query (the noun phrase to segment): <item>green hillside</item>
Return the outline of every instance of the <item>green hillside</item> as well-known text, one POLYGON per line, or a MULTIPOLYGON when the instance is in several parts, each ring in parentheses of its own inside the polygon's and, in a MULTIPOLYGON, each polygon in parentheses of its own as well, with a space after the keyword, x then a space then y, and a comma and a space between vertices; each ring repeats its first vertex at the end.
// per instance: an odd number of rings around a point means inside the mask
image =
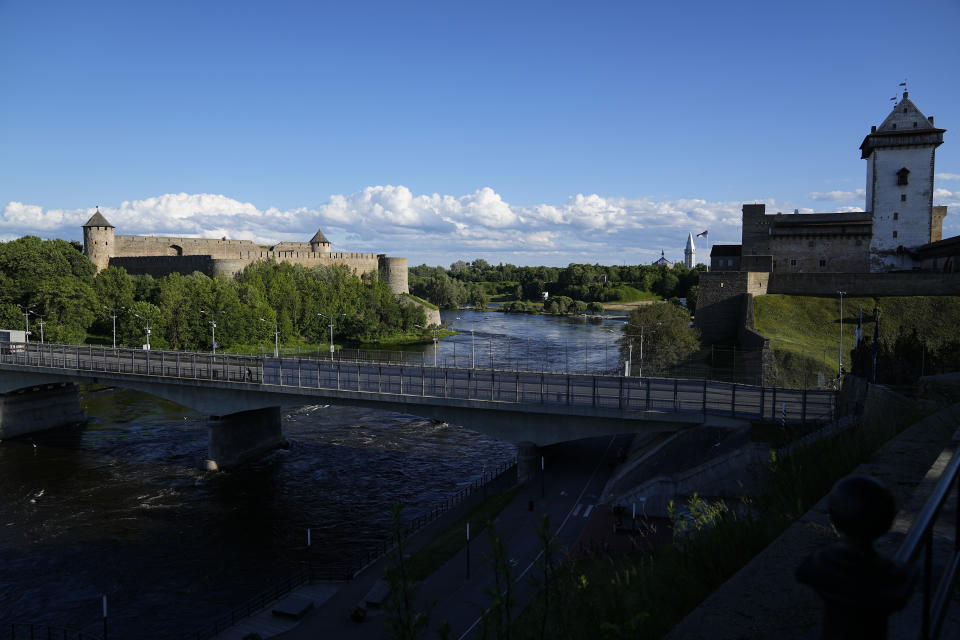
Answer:
MULTIPOLYGON (((836 376, 840 327, 839 298, 783 295, 762 295, 754 298, 754 325, 757 331, 769 338, 776 357, 778 385, 815 387, 819 371, 828 379, 836 376)), ((860 307, 863 308, 863 336, 872 338, 874 330, 874 308, 879 305, 881 314, 879 335, 881 341, 892 343, 900 332, 916 330, 918 335, 927 339, 928 348, 934 349, 956 337, 960 314, 960 296, 932 296, 861 298, 845 296, 843 302, 843 340, 845 369, 850 370, 850 352, 853 348, 860 307)))

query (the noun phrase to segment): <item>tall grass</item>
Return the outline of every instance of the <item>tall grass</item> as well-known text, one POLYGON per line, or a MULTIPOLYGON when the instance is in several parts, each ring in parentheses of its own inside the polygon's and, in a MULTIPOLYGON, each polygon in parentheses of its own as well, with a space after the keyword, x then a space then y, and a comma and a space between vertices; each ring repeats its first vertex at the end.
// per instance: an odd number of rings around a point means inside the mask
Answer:
MULTIPOLYGON (((594 640, 629 638, 644 639, 659 638, 829 492, 832 486, 920 414, 900 424, 856 425, 844 431, 800 447, 781 459, 772 453, 764 470, 766 491, 752 499, 744 498, 740 504, 710 507, 693 503, 686 506, 694 519, 684 535, 675 535, 675 542, 650 551, 572 561, 556 571, 547 637, 559 639, 590 638, 594 640)), ((543 603, 536 599, 517 621, 517 638, 538 638, 543 603)))

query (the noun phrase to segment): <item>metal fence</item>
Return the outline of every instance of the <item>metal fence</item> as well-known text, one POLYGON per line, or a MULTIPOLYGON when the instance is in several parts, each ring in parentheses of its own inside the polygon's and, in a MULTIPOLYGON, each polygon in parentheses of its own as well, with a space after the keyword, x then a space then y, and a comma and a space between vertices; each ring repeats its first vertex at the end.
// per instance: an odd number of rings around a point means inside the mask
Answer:
POLYGON ((205 380, 288 389, 316 389, 460 400, 496 404, 524 404, 527 411, 536 405, 607 409, 629 412, 652 411, 727 416, 736 418, 790 422, 827 421, 834 417, 835 392, 777 388, 697 379, 655 378, 441 367, 360 360, 304 358, 280 358, 48 344, 32 344, 19 352, 0 343, 1 364, 167 378, 205 380))
POLYGON ((75 630, 52 626, 40 623, 14 622, 9 625, 9 640, 102 640, 101 636, 91 634, 75 630))
POLYGON ((901 545, 895 558, 898 563, 905 565, 912 563, 923 553, 923 561, 921 577, 922 603, 921 629, 919 637, 925 640, 939 637, 952 594, 960 572, 960 485, 957 481, 960 474, 960 450, 953 454, 940 479, 901 545), (934 587, 934 529, 939 515, 952 493, 955 497, 953 522, 951 526, 953 538, 950 551, 936 587, 934 587))
MULTIPOLYGON (((310 562, 306 563, 295 573, 200 628, 184 636, 184 640, 208 640, 233 627, 240 621, 264 609, 272 603, 303 585, 325 580, 342 581, 351 579, 372 563, 395 548, 395 541, 391 538, 383 541, 362 555, 356 557, 346 566, 331 567, 310 562)), ((403 530, 404 537, 411 535, 478 492, 494 491, 506 482, 510 486, 516 482, 517 464, 500 464, 494 472, 462 489, 427 512, 405 523, 403 530)), ((76 638, 76 640, 101 640, 98 638, 76 638)))

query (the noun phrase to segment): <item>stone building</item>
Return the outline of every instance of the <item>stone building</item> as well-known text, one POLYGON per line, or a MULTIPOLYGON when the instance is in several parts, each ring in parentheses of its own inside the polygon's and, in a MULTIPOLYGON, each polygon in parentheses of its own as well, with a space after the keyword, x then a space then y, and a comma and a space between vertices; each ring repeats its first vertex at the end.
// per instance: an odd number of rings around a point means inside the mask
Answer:
MULTIPOLYGON (((933 205, 935 149, 942 144, 945 130, 934 127, 934 118, 923 115, 904 91, 903 96, 879 127, 873 126, 861 145, 862 158, 867 160, 865 212, 801 214, 767 214, 763 204, 744 204, 742 211, 742 245, 730 245, 723 252, 724 263, 739 249, 740 270, 803 273, 873 273, 932 268, 935 253, 941 268, 948 263, 944 252, 956 254, 956 244, 942 245, 942 224, 948 208, 933 205)), ((949 261, 951 269, 957 261, 949 261)))
POLYGON ((308 267, 338 265, 344 265, 354 270, 357 274, 378 273, 395 294, 409 293, 407 259, 372 253, 332 252, 330 243, 320 230, 307 242, 282 242, 272 246, 262 246, 248 240, 239 240, 125 235, 115 235, 114 228, 98 210, 83 226, 84 253, 96 266, 98 271, 110 265, 122 267, 131 275, 146 274, 161 277, 174 272, 187 274, 199 271, 213 277, 220 275, 233 276, 249 264, 262 260, 273 260, 298 264, 308 267))
POLYGON ((836 296, 838 291, 854 296, 960 295, 960 236, 942 239, 942 224, 948 208, 933 205, 935 150, 943 141, 944 129, 935 128, 933 117, 924 116, 905 93, 880 126, 873 126, 859 148, 867 163, 865 212, 767 214, 763 204, 743 204, 742 245, 713 245, 711 253, 711 271, 700 275, 696 322, 706 343, 736 337, 745 348, 766 349, 752 328, 752 296, 768 294, 836 296))

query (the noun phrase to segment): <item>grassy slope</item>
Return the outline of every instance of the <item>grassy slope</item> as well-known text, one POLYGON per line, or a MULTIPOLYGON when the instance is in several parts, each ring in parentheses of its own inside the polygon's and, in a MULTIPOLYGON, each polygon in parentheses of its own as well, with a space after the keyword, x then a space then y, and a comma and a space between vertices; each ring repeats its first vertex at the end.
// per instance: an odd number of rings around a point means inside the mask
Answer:
MULTIPOLYGON (((828 377, 836 375, 840 326, 839 317, 839 299, 807 296, 765 295, 754 298, 754 321, 757 331, 770 338, 781 369, 794 369, 794 376, 785 371, 784 383, 801 384, 804 377, 802 370, 806 369, 806 382, 812 382, 817 371, 823 371, 828 377)), ((844 360, 849 370, 849 353, 854 347, 859 308, 863 307, 863 336, 872 338, 874 329, 873 310, 877 304, 881 308, 880 340, 893 342, 901 329, 908 330, 916 328, 919 334, 926 337, 929 345, 934 348, 955 335, 956 322, 960 320, 960 296, 919 296, 911 297, 856 298, 845 297, 843 307, 843 330, 844 360)))

